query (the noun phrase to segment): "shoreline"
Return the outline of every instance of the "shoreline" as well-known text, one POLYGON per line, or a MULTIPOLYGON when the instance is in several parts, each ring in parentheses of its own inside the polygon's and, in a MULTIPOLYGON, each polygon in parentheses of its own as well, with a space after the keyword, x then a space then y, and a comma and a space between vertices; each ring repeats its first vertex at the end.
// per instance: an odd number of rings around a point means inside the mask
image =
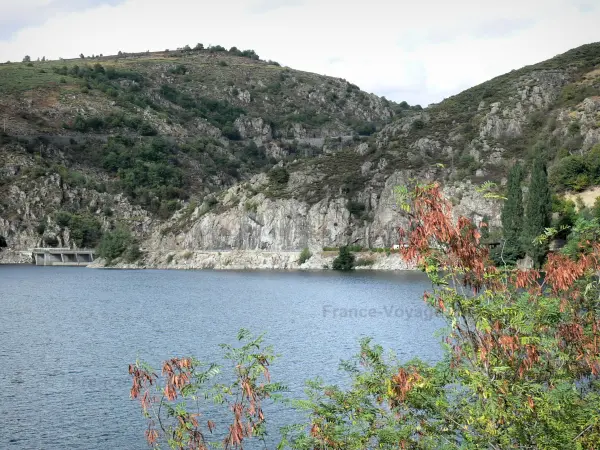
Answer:
MULTIPOLYGON (((300 256, 300 251, 230 250, 226 251, 187 250, 179 250, 175 251, 164 251, 146 252, 145 256, 141 262, 130 264, 118 261, 112 268, 134 269, 138 268, 143 269, 198 270, 206 269, 219 270, 309 270, 314 271, 331 270, 333 261, 337 256, 337 252, 316 251, 304 264, 297 263, 300 256)), ((356 270, 380 270, 384 271, 415 270, 414 266, 405 263, 398 254, 390 254, 370 252, 358 252, 355 254, 357 263, 356 270)), ((102 268, 107 267, 105 261, 99 259, 87 267, 94 268, 102 268)))
MULTIPOLYGON (((333 262, 338 252, 328 251, 315 251, 311 257, 303 264, 298 263, 300 251, 233 250, 221 251, 197 250, 144 251, 144 256, 139 262, 129 263, 117 259, 114 264, 107 265, 105 259, 99 258, 87 266, 87 268, 122 269, 205 270, 263 270, 286 271, 318 271, 331 270, 333 262)), ((355 270, 362 271, 413 271, 417 269, 414 265, 408 264, 396 253, 389 254, 377 252, 365 251, 354 253, 356 260, 355 270)), ((0 252, 0 265, 15 264, 32 264, 31 257, 26 256, 24 251, 6 251, 0 252)))

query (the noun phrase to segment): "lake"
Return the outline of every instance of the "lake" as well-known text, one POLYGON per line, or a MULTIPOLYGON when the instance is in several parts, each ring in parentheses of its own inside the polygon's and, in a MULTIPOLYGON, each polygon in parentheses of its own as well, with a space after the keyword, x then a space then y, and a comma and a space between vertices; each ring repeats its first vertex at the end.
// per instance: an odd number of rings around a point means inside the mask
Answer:
MULTIPOLYGON (((129 399, 130 379, 126 368, 139 357, 158 368, 162 361, 174 356, 193 355, 206 362, 218 359, 221 354, 220 343, 234 343, 238 330, 244 327, 256 333, 267 332, 266 339, 282 357, 271 367, 273 380, 285 383, 293 396, 301 396, 305 380, 319 375, 328 382, 339 381, 338 365, 341 359, 348 359, 358 351, 360 337, 372 336, 374 341, 395 352, 402 361, 417 357, 436 362, 442 355, 440 339, 435 332, 444 325, 422 301, 422 292, 430 286, 423 274, 410 272, 388 273, 283 272, 251 271, 238 272, 145 270, 141 271, 97 270, 81 268, 21 266, 0 266, 0 449, 147 449, 144 434, 146 423, 141 416, 138 403, 129 399)), ((270 416, 273 426, 284 425, 295 413, 285 410, 270 416)))

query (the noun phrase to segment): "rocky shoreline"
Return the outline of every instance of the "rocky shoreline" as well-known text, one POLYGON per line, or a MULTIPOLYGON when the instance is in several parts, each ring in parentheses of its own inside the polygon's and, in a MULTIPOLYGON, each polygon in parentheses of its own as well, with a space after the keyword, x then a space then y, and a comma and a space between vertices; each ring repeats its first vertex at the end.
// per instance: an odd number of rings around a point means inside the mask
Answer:
MULTIPOLYGON (((160 269, 193 270, 209 269, 218 270, 330 270, 337 253, 335 252, 316 252, 303 265, 298 262, 300 252, 282 251, 266 251, 244 250, 220 251, 206 251, 202 250, 194 251, 169 251, 148 252, 145 258, 138 263, 129 264, 124 262, 119 262, 109 267, 120 269, 160 269)), ((356 254, 357 270, 375 270, 388 271, 415 270, 414 266, 406 263, 398 254, 392 254, 369 252, 361 252, 356 254)), ((94 268, 107 268, 106 261, 99 259, 87 267, 94 268)))
MULTIPOLYGON (((99 258, 87 267, 92 268, 139 269, 159 269, 192 270, 212 269, 217 270, 327 270, 331 268, 337 252, 325 251, 315 252, 304 264, 299 264, 300 252, 292 251, 230 250, 232 251, 180 250, 176 251, 156 251, 146 252, 145 257, 138 262, 130 263, 119 261, 110 265, 103 259, 99 258)), ((396 253, 382 253, 366 251, 355 253, 357 263, 356 270, 371 270, 392 271, 415 270, 414 265, 408 264, 396 253)), ((24 251, 10 250, 0 251, 0 265, 19 264, 32 264, 32 257, 24 251)))

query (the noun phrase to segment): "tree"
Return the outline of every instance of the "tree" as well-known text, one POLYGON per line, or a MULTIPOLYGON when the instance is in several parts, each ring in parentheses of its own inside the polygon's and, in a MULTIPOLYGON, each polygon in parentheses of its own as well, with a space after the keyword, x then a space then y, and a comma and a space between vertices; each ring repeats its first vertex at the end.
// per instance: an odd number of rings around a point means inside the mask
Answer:
POLYGON ((305 247, 300 254, 298 262, 298 264, 303 264, 307 261, 312 257, 312 254, 308 248, 309 247, 305 247))
POLYGON ((201 43, 197 43, 195 47, 192 49, 195 51, 199 51, 204 49, 204 45, 201 43))
POLYGON ((31 62, 31 57, 28 55, 26 55, 25 57, 24 55, 23 62, 27 62, 27 63, 31 62))
POLYGON ((545 164, 539 155, 534 161, 531 173, 531 177, 525 212, 525 217, 523 225, 523 248, 528 256, 531 257, 536 267, 540 267, 539 266, 545 256, 546 250, 543 245, 535 242, 536 238, 541 235, 550 224, 551 214, 551 195, 548 184, 548 178, 545 164))
POLYGON ((98 255, 110 261, 122 256, 134 242, 133 238, 129 230, 122 228, 117 228, 116 230, 105 233, 102 237, 98 246, 98 255))
POLYGON ((502 257, 507 264, 515 264, 517 260, 523 256, 521 244, 521 236, 523 224, 523 211, 521 183, 523 174, 520 165, 517 164, 510 170, 507 187, 507 197, 502 208, 501 217, 503 236, 503 244, 502 257))
POLYGON ((333 264, 333 269, 341 271, 349 271, 354 269, 355 261, 355 257, 350 251, 349 246, 342 246, 339 251, 339 255, 334 259, 333 264))
POLYGON ((69 224, 69 228, 71 231, 71 240, 78 248, 94 248, 100 240, 102 236, 101 224, 97 218, 88 214, 76 214, 71 217, 69 224))
POLYGON ((85 55, 82 53, 78 56, 82 59, 85 59, 85 55))

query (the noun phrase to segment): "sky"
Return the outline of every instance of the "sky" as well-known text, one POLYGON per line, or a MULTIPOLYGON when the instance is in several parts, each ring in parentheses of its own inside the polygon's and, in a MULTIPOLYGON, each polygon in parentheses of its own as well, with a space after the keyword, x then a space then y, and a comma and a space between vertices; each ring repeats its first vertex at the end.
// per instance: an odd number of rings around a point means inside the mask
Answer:
POLYGON ((77 57, 81 52, 86 55, 171 49, 199 43, 254 50, 265 60, 271 59, 291 68, 344 78, 365 90, 398 102, 403 101, 424 106, 438 102, 465 89, 512 70, 547 59, 583 44, 600 41, 600 0, 362 0, 4 0, 0 0, 0 61, 21 61, 25 55, 55 59, 77 57))

